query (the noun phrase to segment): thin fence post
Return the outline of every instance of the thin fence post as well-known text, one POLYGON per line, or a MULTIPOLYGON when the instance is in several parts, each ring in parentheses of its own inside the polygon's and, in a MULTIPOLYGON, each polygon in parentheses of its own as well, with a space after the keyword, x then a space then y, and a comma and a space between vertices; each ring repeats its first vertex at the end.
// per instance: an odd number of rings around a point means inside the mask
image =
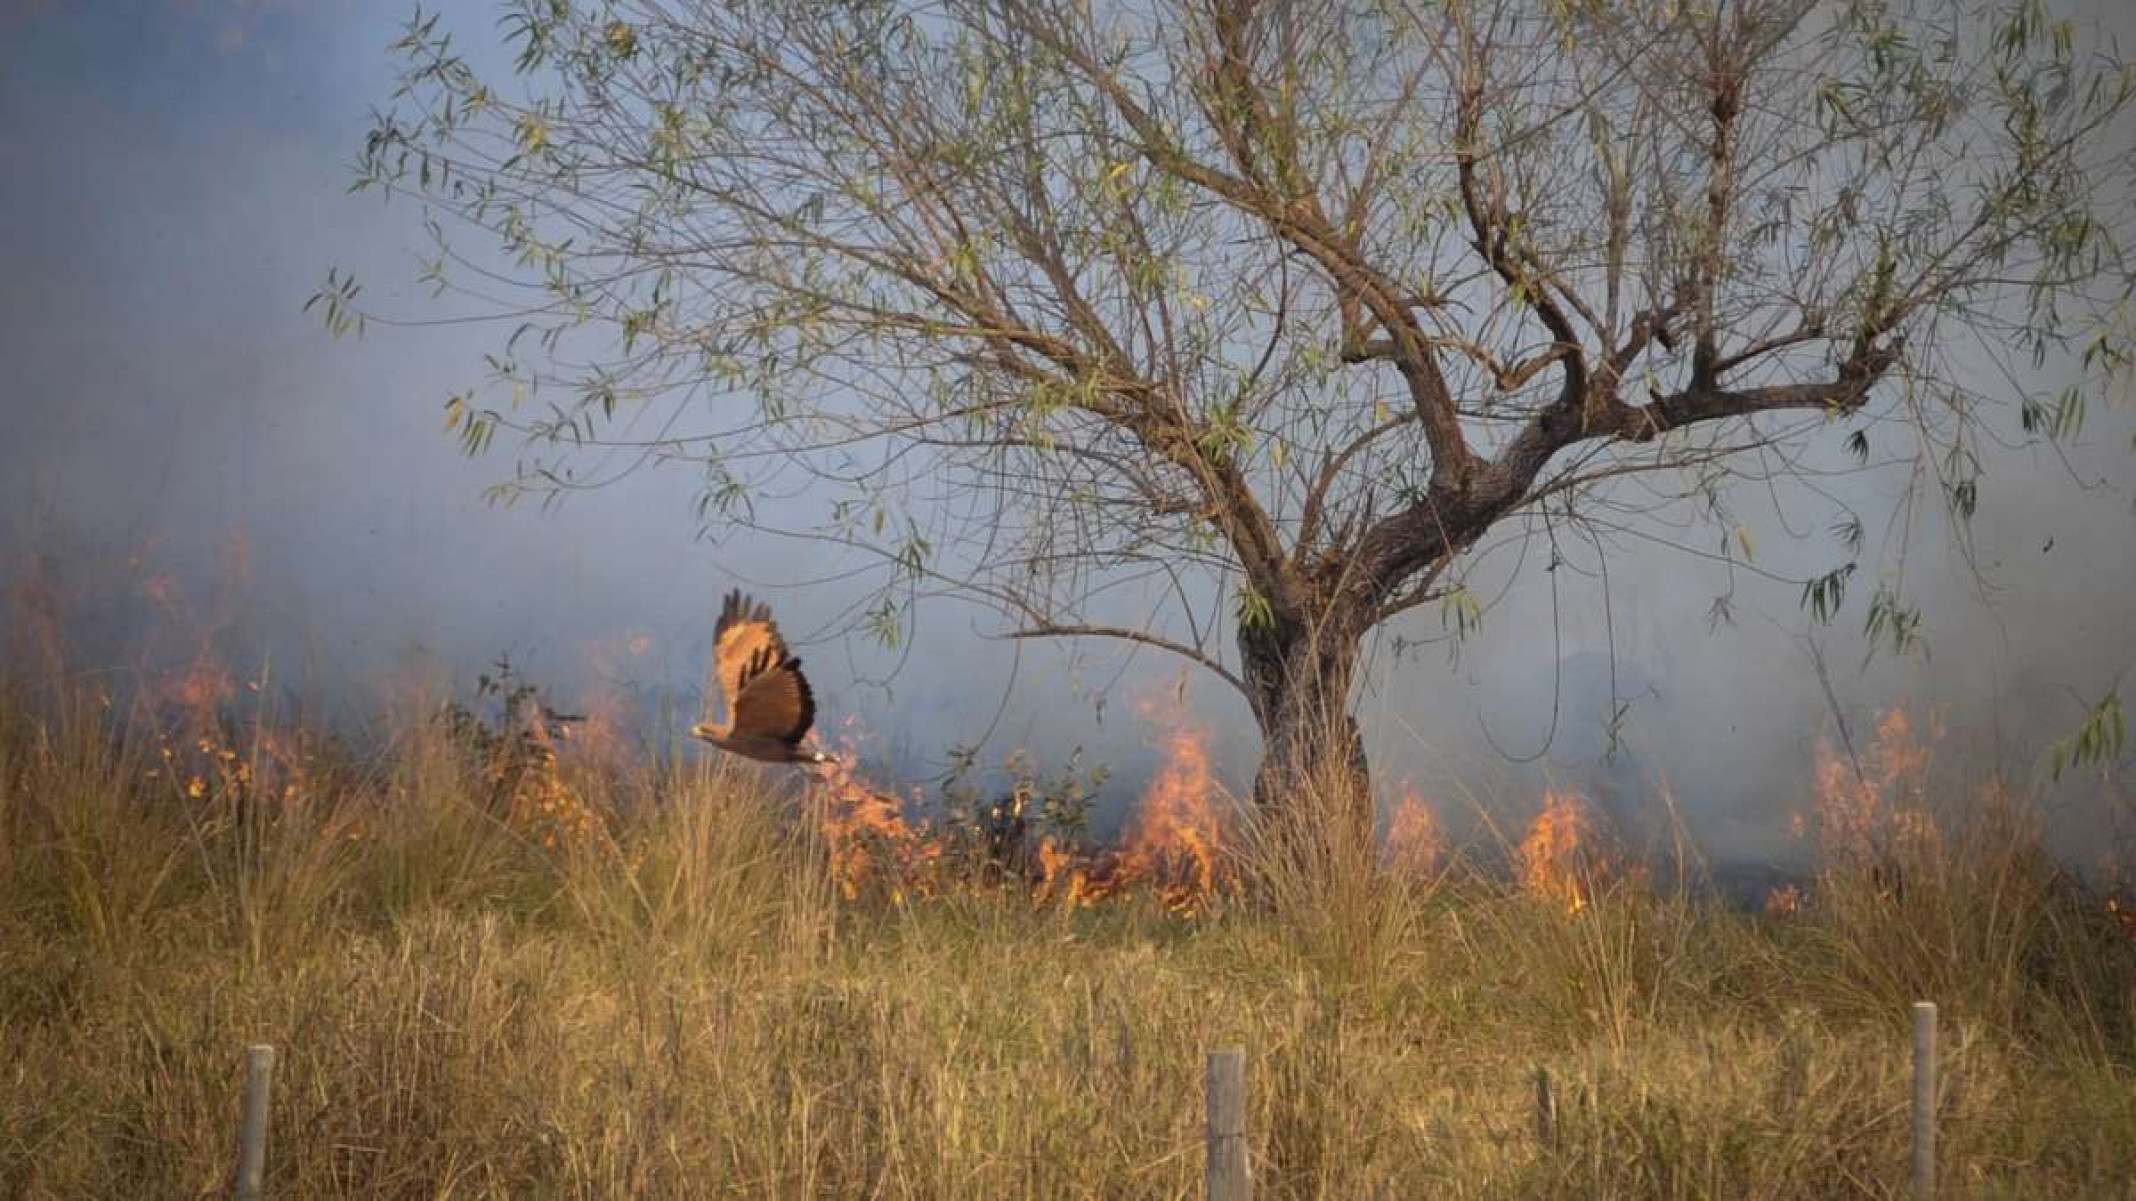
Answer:
POLYGON ((1209 1052, 1206 1063, 1206 1201, 1251 1201, 1252 1187, 1249 1168, 1246 1120, 1245 1051, 1241 1048, 1225 1048, 1209 1052))
POLYGON ((1937 1006, 1930 1002, 1917 1002, 1913 1007, 1912 1178, 1914 1201, 1933 1201, 1936 1184, 1936 1134, 1935 1111, 1937 1084, 1936 1040, 1937 1006))
POLYGON ((1534 1072, 1535 1130, 1538 1141, 1546 1147, 1555 1145, 1557 1134, 1557 1108, 1550 1075, 1547 1067, 1538 1065, 1534 1072))
POLYGON ((261 1044, 247 1047, 247 1074, 244 1088, 242 1122, 240 1131, 239 1162, 235 1194, 236 1201, 262 1201, 272 1077, 275 1055, 274 1046, 261 1044))

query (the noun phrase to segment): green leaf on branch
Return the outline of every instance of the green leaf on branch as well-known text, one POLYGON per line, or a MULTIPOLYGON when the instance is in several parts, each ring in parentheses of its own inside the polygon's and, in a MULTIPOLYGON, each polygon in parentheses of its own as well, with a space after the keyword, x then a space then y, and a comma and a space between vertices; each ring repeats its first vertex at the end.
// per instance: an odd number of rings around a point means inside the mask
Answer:
POLYGON ((2119 759, 2126 741, 2127 723, 2125 711, 2117 691, 2110 691, 2089 709, 2084 720, 2072 734, 2049 745, 2047 756, 2050 777, 2057 781, 2071 766, 2097 766, 2104 776, 2119 759))

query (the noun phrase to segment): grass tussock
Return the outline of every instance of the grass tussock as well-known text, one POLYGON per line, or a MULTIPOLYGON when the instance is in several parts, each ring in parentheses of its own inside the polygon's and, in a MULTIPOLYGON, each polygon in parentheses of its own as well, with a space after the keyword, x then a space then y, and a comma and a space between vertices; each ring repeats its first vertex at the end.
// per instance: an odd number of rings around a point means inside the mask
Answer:
POLYGON ((1345 825, 1339 783, 1312 788, 1241 842, 1253 885, 1193 920, 1133 898, 1072 910, 994 884, 900 905, 843 901, 798 799, 722 763, 522 748, 524 761, 437 722, 401 731, 365 760, 267 723, 176 731, 78 693, 50 703, 0 697, 0 1197, 215 1196, 231 1179, 244 1045, 280 1047, 268 1186, 279 1197, 1185 1198, 1199 1196, 1202 1055, 1219 1044, 1248 1048, 1254 1170, 1265 1198, 1806 1198, 1904 1195, 1909 1001, 1944 1004, 1943 1183, 1949 1197, 2129 1197, 2136 1174, 2136 947, 2113 919, 2051 866, 2014 800, 1939 813, 1935 837, 1884 838, 1861 857, 1835 853, 1796 914, 1749 914, 1621 864, 1578 863, 1579 883, 1550 890, 1442 858, 1430 873, 1387 870, 1373 841, 1345 825))

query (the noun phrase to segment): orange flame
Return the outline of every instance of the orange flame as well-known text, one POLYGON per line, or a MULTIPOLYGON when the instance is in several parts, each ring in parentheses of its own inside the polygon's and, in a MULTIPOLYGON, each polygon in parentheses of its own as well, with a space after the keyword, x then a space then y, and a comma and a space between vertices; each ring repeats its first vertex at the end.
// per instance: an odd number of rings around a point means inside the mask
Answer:
POLYGON ((1058 889, 1068 905, 1084 904, 1083 888, 1086 878, 1082 865, 1082 857, 1049 836, 1041 839, 1036 858, 1041 876, 1034 890, 1034 900, 1041 903, 1053 897, 1058 889))
POLYGON ((943 848, 941 840, 907 822, 900 799, 874 789, 856 775, 858 734, 856 721, 849 718, 838 748, 816 776, 825 791, 828 803, 819 825, 828 846, 832 879, 848 901, 879 893, 900 904, 909 897, 936 895, 943 848))
POLYGON ((1444 846, 1435 815, 1428 803, 1412 789, 1406 788, 1390 817, 1383 853, 1383 861, 1390 872, 1396 875, 1419 879, 1427 879, 1436 875, 1441 863, 1444 846))
MULTIPOLYGON (((1140 884, 1155 888, 1166 907, 1179 913, 1198 911, 1227 883, 1221 863, 1222 823, 1217 807, 1218 786, 1207 747, 1207 730, 1180 722, 1165 734, 1166 761, 1141 797, 1138 811, 1113 865, 1112 877, 1121 888, 1140 884)), ((1139 706, 1145 719, 1156 717, 1155 706, 1139 706)))
MULTIPOLYGON (((1893 707, 1880 716, 1872 744, 1857 760, 1842 755, 1828 742, 1821 742, 1817 752, 1815 793, 1809 815, 1797 814, 1793 823, 1797 836, 1812 838, 1827 870, 1891 872, 1901 860, 1922 861, 1939 847, 1942 834, 1926 806, 1930 750, 1915 733, 1914 722, 1903 709, 1893 707)), ((1930 737, 1941 735, 1940 723, 1931 716, 1930 737)))
POLYGON ((1561 903, 1569 914, 1578 914, 1590 905, 1592 888, 1603 866, 1597 853, 1593 819, 1587 803, 1576 794, 1551 790, 1545 794, 1543 810, 1534 820, 1518 849, 1520 878, 1527 890, 1561 903))
MULTIPOLYGON (((1023 862, 1022 877, 1034 902, 1083 907, 1148 890, 1175 914, 1194 915, 1234 884, 1223 855, 1220 789, 1208 750, 1205 729, 1176 723, 1164 734, 1165 761, 1145 792, 1119 846, 1094 853, 1053 836, 1042 837, 1023 862)), ((938 895, 951 886, 997 887, 999 872, 954 856, 944 831, 908 821, 902 801, 867 784, 856 773, 855 737, 849 720, 840 748, 817 775, 829 804, 819 822, 829 847, 832 876, 848 901, 871 895, 897 900, 938 895)))
MULTIPOLYGON (((221 649, 226 635, 235 624, 242 596, 249 587, 251 551, 248 537, 240 529, 227 538, 211 599, 206 607, 198 606, 175 575, 167 570, 149 570, 146 547, 129 560, 131 568, 144 572, 138 587, 158 614, 165 637, 191 648, 182 668, 150 673, 151 696, 177 709, 193 734, 216 730, 239 691, 236 674, 226 663, 221 649)), ((163 653, 153 657, 168 662, 163 653)))
POLYGON ((588 682, 583 699, 577 702, 575 719, 560 726, 557 733, 567 744, 574 761, 597 764, 612 771, 631 763, 638 749, 630 732, 634 725, 634 706, 629 696, 614 682, 628 678, 653 645, 650 635, 640 632, 629 632, 619 637, 599 639, 588 645, 584 650, 588 682))
POLYGON ((544 848, 584 846, 605 832, 605 822, 581 792, 566 779, 558 761, 557 740, 567 726, 555 724, 537 706, 527 723, 527 728, 503 744, 504 751, 493 755, 484 769, 493 787, 502 794, 506 818, 516 828, 538 838, 544 848))
POLYGON ((1145 719, 1170 724, 1164 736, 1165 761, 1145 792, 1118 848, 1087 858, 1047 840, 1039 847, 1040 879, 1033 895, 1041 901, 1057 897, 1070 906, 1088 906, 1147 888, 1172 912, 1186 917, 1201 913, 1221 894, 1232 890, 1237 882, 1223 858, 1224 826, 1220 811, 1221 792, 1207 747, 1208 732, 1202 727, 1165 717, 1153 703, 1136 706, 1145 719))

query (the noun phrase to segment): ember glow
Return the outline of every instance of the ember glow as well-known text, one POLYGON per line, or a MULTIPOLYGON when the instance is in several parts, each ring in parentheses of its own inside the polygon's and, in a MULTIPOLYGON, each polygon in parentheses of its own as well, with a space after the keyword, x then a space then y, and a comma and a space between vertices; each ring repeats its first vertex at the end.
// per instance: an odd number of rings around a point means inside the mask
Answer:
POLYGON ((1763 908, 1768 917, 1792 917, 1801 913, 1806 899, 1803 887, 1793 882, 1771 888, 1765 898, 1763 908))
POLYGON ((2136 939, 2136 902, 2117 896, 2107 898, 2103 908, 2109 917, 2128 938, 2136 939))

